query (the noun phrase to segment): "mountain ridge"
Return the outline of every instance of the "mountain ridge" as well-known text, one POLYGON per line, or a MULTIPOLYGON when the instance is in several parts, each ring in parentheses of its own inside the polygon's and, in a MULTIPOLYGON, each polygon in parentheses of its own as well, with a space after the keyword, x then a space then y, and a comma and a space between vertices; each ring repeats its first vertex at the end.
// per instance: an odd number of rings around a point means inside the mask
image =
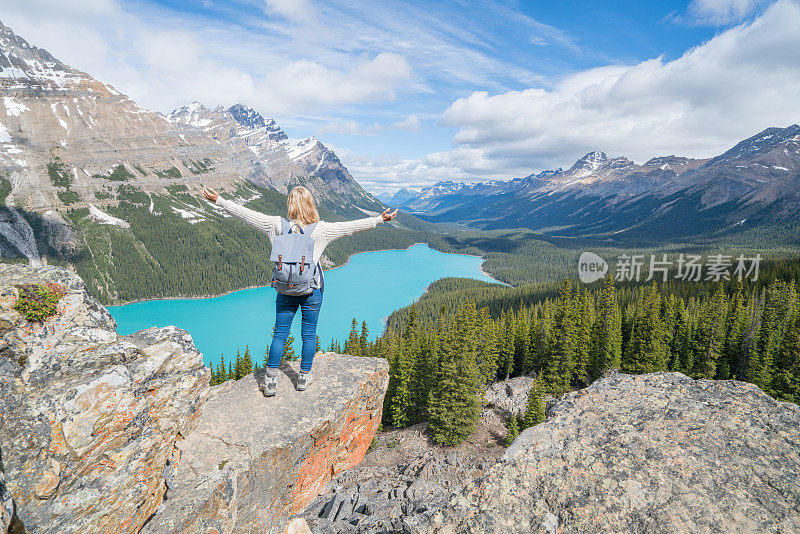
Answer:
POLYGON ((669 238, 725 233, 735 225, 737 231, 770 223, 791 221, 790 211, 800 207, 800 127, 796 124, 783 128, 770 127, 739 143, 721 155, 704 160, 672 155, 655 157, 640 165, 624 157, 609 158, 604 152, 593 151, 580 158, 568 169, 547 170, 511 180, 470 183, 459 183, 448 180, 423 188, 415 198, 406 199, 400 206, 431 222, 453 222, 486 229, 525 227, 557 235, 606 238, 616 241, 669 238), (679 221, 675 231, 664 232, 658 225, 679 221))

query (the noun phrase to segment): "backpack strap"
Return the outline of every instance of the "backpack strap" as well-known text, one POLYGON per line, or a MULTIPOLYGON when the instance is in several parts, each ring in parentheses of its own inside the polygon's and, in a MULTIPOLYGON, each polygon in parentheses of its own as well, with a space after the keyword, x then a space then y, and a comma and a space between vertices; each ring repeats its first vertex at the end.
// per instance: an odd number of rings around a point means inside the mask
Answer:
POLYGON ((307 233, 310 235, 314 230, 317 224, 316 222, 306 226, 305 231, 300 224, 287 221, 286 222, 288 229, 284 230, 284 233, 292 233, 292 231, 295 226, 299 229, 300 233, 305 235, 307 233))
POLYGON ((281 232, 282 234, 286 234, 290 233, 291 225, 291 224, 287 219, 283 218, 281 218, 281 232))

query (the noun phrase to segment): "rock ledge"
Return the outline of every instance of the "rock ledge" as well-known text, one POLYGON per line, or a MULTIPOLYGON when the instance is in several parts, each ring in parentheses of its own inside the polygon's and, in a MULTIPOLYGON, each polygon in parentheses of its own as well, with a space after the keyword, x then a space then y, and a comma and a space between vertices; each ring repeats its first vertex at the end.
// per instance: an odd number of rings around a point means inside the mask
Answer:
POLYGON ((142 532, 283 532, 288 516, 302 510, 334 475, 359 463, 366 452, 380 423, 383 399, 388 382, 388 363, 382 359, 321 353, 314 360, 314 381, 305 392, 294 388, 300 362, 283 363, 278 378, 278 393, 266 399, 258 389, 254 375, 213 387, 196 430, 177 445, 182 452, 182 462, 175 474, 163 509, 150 520, 142 532))

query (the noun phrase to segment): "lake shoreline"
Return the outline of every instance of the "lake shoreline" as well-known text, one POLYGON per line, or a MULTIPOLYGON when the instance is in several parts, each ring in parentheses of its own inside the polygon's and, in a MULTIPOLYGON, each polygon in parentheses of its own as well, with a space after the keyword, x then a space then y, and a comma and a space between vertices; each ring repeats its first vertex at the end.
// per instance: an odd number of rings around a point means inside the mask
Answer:
MULTIPOLYGON (((102 304, 107 308, 154 301, 183 300, 199 300, 215 298, 226 296, 239 291, 261 288, 272 287, 268 285, 253 285, 239 288, 217 294, 185 297, 187 296, 175 296, 152 298, 141 299, 111 304, 102 304)), ((345 263, 329 268, 323 272, 329 272, 339 268, 344 267, 349 264, 353 256, 369 253, 388 251, 408 250, 417 245, 426 245, 433 250, 444 253, 432 247, 429 243, 421 242, 416 242, 405 248, 391 248, 358 252, 350 255, 345 263)), ((479 266, 479 270, 481 274, 496 281, 497 283, 506 285, 503 281, 497 280, 494 276, 483 269, 483 263, 485 263, 483 256, 478 256, 462 253, 445 253, 479 258, 483 261, 479 266)), ((427 286, 423 294, 427 292, 428 288, 427 286)))

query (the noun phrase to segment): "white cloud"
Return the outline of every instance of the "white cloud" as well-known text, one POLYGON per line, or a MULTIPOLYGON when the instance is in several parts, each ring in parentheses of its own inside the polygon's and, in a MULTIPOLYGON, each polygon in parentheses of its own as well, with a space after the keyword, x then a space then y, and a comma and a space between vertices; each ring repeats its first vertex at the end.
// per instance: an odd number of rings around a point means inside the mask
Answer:
POLYGON ((398 54, 383 52, 373 58, 361 60, 347 71, 334 70, 314 61, 303 60, 290 63, 270 74, 259 89, 267 93, 261 99, 269 102, 278 103, 280 108, 299 109, 313 102, 318 108, 331 107, 354 102, 362 102, 394 99, 396 86, 408 81, 411 75, 411 68, 406 58, 398 54))
POLYGON ((300 21, 308 21, 314 17, 314 12, 308 0, 266 0, 267 11, 273 13, 277 14, 291 20, 300 21))
POLYGON ((398 129, 407 131, 411 132, 415 132, 420 131, 422 126, 419 118, 415 115, 410 115, 401 121, 397 121, 391 124, 391 127, 398 129))
POLYGON ((453 140, 458 146, 452 151, 429 156, 429 161, 446 166, 455 166, 474 176, 480 176, 484 169, 509 176, 522 175, 537 169, 568 165, 586 152, 596 149, 642 161, 656 155, 677 154, 704 158, 720 153, 742 139, 770 126, 785 126, 800 120, 800 11, 800 4, 791 0, 781 0, 752 23, 730 29, 672 61, 656 58, 630 66, 610 66, 584 71, 568 77, 551 90, 536 88, 491 95, 485 91, 478 91, 453 103, 441 117, 442 123, 459 128, 453 140))
POLYGON ((416 115, 410 115, 405 118, 388 124, 380 124, 364 125, 352 120, 329 122, 318 129, 317 134, 322 135, 333 133, 351 135, 375 135, 381 132, 393 130, 402 130, 410 132, 419 132, 422 128, 422 123, 416 115))
MULTIPOLYGON (((114 86, 147 108, 167 112, 190 101, 199 100, 211 106, 245 102, 271 115, 289 115, 330 110, 338 106, 394 100, 397 89, 408 84, 413 71, 405 55, 389 52, 299 56, 286 49, 292 42, 271 48, 270 43, 281 40, 282 36, 272 32, 266 37, 259 31, 238 31, 229 27, 210 25, 206 19, 176 18, 174 13, 162 11, 131 13, 112 0, 88 0, 86 6, 50 0, 34 0, 3 6, 2 21, 32 44, 46 49, 62 61, 114 86)), ((289 10, 306 6, 307 2, 273 3, 285 15, 313 26, 315 22, 289 10)))
POLYGON ((768 2, 768 0, 692 0, 688 7, 688 13, 690 17, 694 22, 699 23, 722 25, 740 21, 747 17, 768 2))
POLYGON ((422 159, 405 158, 401 156, 390 156, 370 157, 342 147, 336 147, 327 143, 328 148, 333 149, 351 173, 363 187, 376 194, 389 191, 393 191, 402 187, 419 187, 436 183, 443 180, 465 178, 464 171, 457 166, 453 166, 441 161, 436 161, 427 157, 422 159))
POLYGON ((76 3, 53 0, 30 0, 23 2, 3 1, 0 12, 0 19, 18 34, 67 63, 113 85, 144 106, 165 112, 194 99, 212 105, 243 101, 281 119, 308 113, 327 112, 339 106, 392 101, 399 95, 422 95, 430 102, 425 113, 438 113, 462 84, 501 91, 516 83, 532 84, 543 80, 527 62, 501 52, 511 43, 530 40, 574 51, 572 40, 557 29, 538 22, 497 0, 479 0, 465 4, 457 0, 433 6, 394 0, 375 3, 355 3, 348 0, 252 0, 243 3, 199 2, 205 9, 193 14, 147 2, 123 2, 119 0, 88 0, 76 3))

